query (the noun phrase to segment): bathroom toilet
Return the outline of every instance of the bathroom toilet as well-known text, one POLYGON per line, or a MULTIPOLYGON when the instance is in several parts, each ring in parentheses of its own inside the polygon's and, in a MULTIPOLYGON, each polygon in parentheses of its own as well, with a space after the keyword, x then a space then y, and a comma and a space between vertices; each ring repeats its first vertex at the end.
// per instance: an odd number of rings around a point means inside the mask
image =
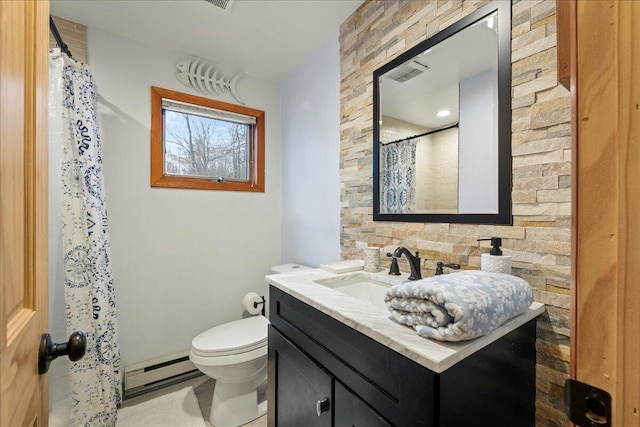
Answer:
POLYGON ((258 388, 266 384, 267 372, 267 333, 268 319, 263 316, 255 316, 223 324, 205 331, 193 339, 190 354, 190 359, 198 369, 206 375, 216 380, 209 419, 215 427, 235 427, 246 423, 266 413, 266 402, 258 403, 258 388))
MULTIPOLYGON (((258 315, 215 326, 193 338, 189 358, 202 373, 216 380, 209 419, 215 427, 236 427, 247 423, 265 414, 267 409, 267 400, 259 402, 258 390, 266 385, 267 375, 267 349, 268 318, 258 315)), ((309 268, 294 264, 284 264, 272 268, 272 272, 279 273, 309 268)))

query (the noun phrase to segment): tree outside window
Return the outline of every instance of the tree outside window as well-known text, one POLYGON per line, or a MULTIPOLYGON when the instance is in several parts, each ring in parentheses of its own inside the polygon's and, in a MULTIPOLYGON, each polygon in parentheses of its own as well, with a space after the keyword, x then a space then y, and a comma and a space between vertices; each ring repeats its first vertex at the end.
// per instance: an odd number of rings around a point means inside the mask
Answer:
POLYGON ((159 187, 209 189, 241 191, 264 191, 264 112, 208 99, 152 87, 152 162, 151 185, 159 187))
POLYGON ((165 173, 172 175, 177 175, 201 177, 213 177, 243 181, 247 181, 249 177, 249 160, 248 151, 250 131, 250 125, 228 122, 184 113, 165 110, 165 173))

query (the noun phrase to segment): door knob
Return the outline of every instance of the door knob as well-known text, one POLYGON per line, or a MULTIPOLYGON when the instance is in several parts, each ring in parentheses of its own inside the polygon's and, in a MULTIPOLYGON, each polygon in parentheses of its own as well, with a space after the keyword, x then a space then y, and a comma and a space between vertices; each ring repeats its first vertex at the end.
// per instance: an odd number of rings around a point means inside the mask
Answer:
POLYGON ((330 407, 329 399, 327 398, 323 398, 325 399, 319 400, 316 403, 316 408, 317 416, 321 416, 322 414, 323 413, 328 411, 330 407))
POLYGON ((41 340, 38 357, 38 370, 41 375, 48 372, 51 361, 60 356, 67 355, 71 361, 78 361, 84 356, 86 349, 86 337, 84 333, 80 331, 75 331, 70 336, 68 342, 64 343, 53 343, 50 334, 46 333, 41 336, 41 340))

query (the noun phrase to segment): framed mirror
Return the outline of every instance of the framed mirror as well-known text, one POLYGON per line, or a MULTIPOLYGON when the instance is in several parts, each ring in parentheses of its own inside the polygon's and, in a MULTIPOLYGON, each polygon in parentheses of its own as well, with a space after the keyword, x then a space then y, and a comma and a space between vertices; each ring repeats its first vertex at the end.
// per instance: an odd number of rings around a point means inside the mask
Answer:
POLYGON ((511 205, 511 2, 495 1, 469 15, 374 71, 373 156, 373 216, 376 221, 432 222, 491 224, 512 224, 511 205))

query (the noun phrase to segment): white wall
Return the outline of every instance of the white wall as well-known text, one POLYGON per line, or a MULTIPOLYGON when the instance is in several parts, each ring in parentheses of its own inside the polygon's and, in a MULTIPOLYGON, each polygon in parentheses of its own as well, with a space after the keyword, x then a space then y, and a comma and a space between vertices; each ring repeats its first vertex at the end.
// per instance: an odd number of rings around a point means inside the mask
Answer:
POLYGON ((281 179, 282 185, 282 262, 295 262, 312 266, 340 259, 340 187, 339 176, 340 124, 340 64, 338 34, 337 33, 281 81, 282 142, 281 147, 282 169, 281 179))
POLYGON ((498 213, 498 145, 494 142, 498 140, 497 127, 497 78, 496 71, 488 71, 460 82, 460 116, 459 139, 459 198, 458 213, 498 213))
MULTIPOLYGON (((150 188, 150 85, 196 94, 175 79, 175 63, 189 56, 175 52, 159 50, 100 30, 88 28, 88 59, 97 82, 107 203, 109 216, 122 360, 123 366, 188 349, 193 337, 210 327, 243 317, 242 296, 249 291, 267 292, 264 275, 269 273, 269 267, 280 262, 280 121, 278 84, 245 75, 238 84, 239 93, 249 107, 264 110, 266 119, 266 193, 252 193, 150 188)), ((237 103, 228 93, 216 98, 231 103, 237 103)))

